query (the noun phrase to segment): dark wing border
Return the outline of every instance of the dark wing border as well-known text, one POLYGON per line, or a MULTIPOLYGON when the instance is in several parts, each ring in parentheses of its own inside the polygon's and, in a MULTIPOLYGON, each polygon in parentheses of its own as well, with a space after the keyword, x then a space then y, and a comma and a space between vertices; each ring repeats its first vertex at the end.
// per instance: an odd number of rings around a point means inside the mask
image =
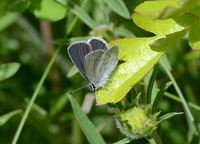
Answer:
POLYGON ((87 42, 83 41, 78 41, 80 42, 76 42, 70 45, 67 49, 68 49, 68 53, 70 58, 75 66, 76 66, 80 73, 84 78, 85 79, 88 81, 89 81, 86 75, 84 67, 84 60, 86 55, 90 52, 91 52, 91 47, 87 42))
POLYGON ((108 49, 108 45, 106 41, 103 39, 96 37, 92 37, 88 40, 88 44, 90 44, 92 49, 92 51, 99 50, 99 49, 106 50, 108 49))

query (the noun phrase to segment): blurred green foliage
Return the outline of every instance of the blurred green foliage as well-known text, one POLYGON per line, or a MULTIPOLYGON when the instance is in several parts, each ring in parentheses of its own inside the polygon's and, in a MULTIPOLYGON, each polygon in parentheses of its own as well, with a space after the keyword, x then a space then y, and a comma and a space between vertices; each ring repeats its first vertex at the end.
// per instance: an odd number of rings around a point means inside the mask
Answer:
MULTIPOLYGON (((197 144, 199 139, 198 130, 200 118, 199 106, 200 84, 200 51, 199 38, 200 33, 199 16, 199 0, 175 0, 162 0, 156 1, 134 0, 89 0, 74 0, 76 1, 64 0, 1 0, 0 5, 0 144, 10 144, 12 141, 24 113, 30 103, 31 97, 38 85, 38 82, 44 73, 45 69, 57 48, 62 45, 62 41, 65 35, 64 45, 58 55, 55 62, 39 92, 26 121, 18 140, 18 144, 24 144, 28 143, 37 144, 63 144, 68 143, 77 144, 90 143, 82 131, 74 115, 66 93, 85 85, 85 81, 75 70, 67 54, 67 47, 70 43, 81 40, 86 40, 91 36, 96 36, 104 38, 108 42, 115 40, 119 43, 121 38, 130 38, 131 42, 134 37, 148 37, 155 36, 156 42, 146 44, 156 51, 166 51, 165 64, 175 79, 189 107, 196 125, 191 123, 182 105, 183 103, 182 99, 178 98, 175 88, 171 86, 156 106, 162 115, 172 112, 184 112, 184 115, 177 116, 162 122, 159 126, 157 132, 164 144, 175 144, 186 143, 197 144)), ((116 127, 112 112, 108 109, 108 105, 96 106, 96 102, 93 102, 93 106, 88 114, 89 118, 103 138, 106 143, 113 143, 122 140, 122 143, 151 143, 151 140, 142 139, 135 141, 131 141, 123 136, 116 127)), ((153 87, 153 91, 151 95, 152 99, 156 97, 158 89, 170 80, 164 72, 163 67, 158 69, 153 87)), ((142 92, 141 97, 145 98, 151 72, 144 78, 143 82, 141 78, 148 72, 144 70, 139 83, 131 82, 124 86, 125 88, 129 87, 126 91, 130 90, 130 83, 135 83, 135 89, 142 92)), ((74 96, 77 102, 82 105, 86 94, 90 90, 84 89, 75 93, 74 96)), ((123 41, 125 44, 120 47, 131 44, 123 41)), ((128 53, 125 48, 123 53, 128 53)), ((127 95, 131 95, 130 91, 127 95)))

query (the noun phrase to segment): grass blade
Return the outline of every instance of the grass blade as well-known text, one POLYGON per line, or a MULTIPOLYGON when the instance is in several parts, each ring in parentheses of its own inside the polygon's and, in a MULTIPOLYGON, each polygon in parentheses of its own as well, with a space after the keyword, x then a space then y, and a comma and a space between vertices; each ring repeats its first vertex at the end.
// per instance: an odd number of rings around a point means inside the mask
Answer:
POLYGON ((172 113, 168 113, 160 117, 159 120, 160 121, 166 120, 176 115, 183 114, 183 112, 170 112, 172 113))
POLYGON ((125 4, 122 0, 104 0, 105 3, 115 12, 121 16, 127 19, 130 19, 130 14, 125 4))
POLYGON ((95 21, 92 20, 92 19, 84 10, 74 3, 70 1, 64 0, 56 0, 57 2, 70 9, 73 14, 74 14, 80 19, 88 26, 92 29, 96 29, 98 25, 97 25, 95 21))
MULTIPOLYGON (((56 58, 64 45, 67 39, 68 34, 71 32, 75 25, 77 21, 77 17, 75 17, 72 22, 70 26, 69 25, 70 29, 69 28, 67 32, 66 32, 62 42, 58 47, 51 59, 46 68, 45 71, 42 76, 37 86, 37 87, 34 92, 29 103, 21 120, 16 132, 12 141, 12 144, 16 144, 18 140, 22 130, 27 118, 34 103, 36 98, 37 98, 39 92, 48 74, 56 59, 56 58)), ((83 3, 82 7, 83 7, 87 4, 85 3, 89 0, 85 0, 83 3)))
POLYGON ((95 127, 92 123, 88 118, 86 114, 83 112, 81 108, 77 102, 72 96, 68 94, 69 99, 71 103, 74 113, 75 116, 79 124, 82 129, 82 130, 90 143, 93 144, 105 144, 105 143, 102 137, 97 131, 95 127))
POLYGON ((172 82, 168 82, 164 84, 158 93, 153 103, 152 113, 155 113, 157 110, 158 104, 161 99, 163 96, 163 95, 166 91, 173 83, 172 82))
POLYGON ((163 60, 162 62, 162 58, 160 62, 160 63, 163 68, 167 74, 169 78, 173 83, 174 87, 177 92, 177 93, 181 100, 184 108, 185 113, 187 116, 189 120, 188 125, 192 125, 195 126, 196 129, 198 133, 199 138, 200 136, 200 131, 198 126, 195 122, 195 120, 189 107, 182 93, 175 80, 173 76, 166 65, 165 64, 163 60))
POLYGON ((20 110, 15 110, 1 116, 0 117, 0 126, 4 125, 9 119, 18 114, 22 112, 22 110, 18 109, 20 110))
POLYGON ((158 63, 155 67, 150 79, 148 84, 147 91, 147 104, 151 103, 151 98, 153 86, 156 78, 159 66, 158 63))

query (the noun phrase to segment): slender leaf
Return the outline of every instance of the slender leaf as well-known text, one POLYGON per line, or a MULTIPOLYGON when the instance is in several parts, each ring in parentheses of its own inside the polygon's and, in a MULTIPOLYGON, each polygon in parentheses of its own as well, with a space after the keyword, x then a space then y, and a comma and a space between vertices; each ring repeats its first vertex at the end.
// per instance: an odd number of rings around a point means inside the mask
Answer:
POLYGON ((78 73, 78 69, 74 66, 72 67, 71 68, 68 73, 67 76, 68 78, 72 77, 78 73))
POLYGON ((0 67, 0 81, 4 80, 10 77, 15 74, 18 70, 20 66, 20 64, 15 62, 15 63, 1 64, 0 67))
POLYGON ((183 112, 171 112, 173 113, 168 113, 160 117, 159 120, 160 121, 166 120, 176 115, 183 114, 183 112))
POLYGON ((153 103, 152 111, 154 114, 157 110, 158 104, 159 102, 163 96, 163 95, 166 91, 172 84, 172 82, 168 82, 166 83, 162 86, 155 99, 153 103))
POLYGON ((156 79, 157 74, 159 66, 158 63, 155 67, 150 79, 148 84, 147 91, 147 104, 151 103, 151 97, 154 83, 156 79))
POLYGON ((64 92, 59 98, 55 104, 50 110, 49 112, 49 116, 52 118, 53 117, 64 108, 64 107, 68 102, 69 100, 67 96, 66 98, 66 92, 64 92))
POLYGON ((126 144, 132 142, 130 141, 134 141, 133 140, 129 138, 125 138, 119 141, 114 143, 115 144, 126 144))
POLYGON ((70 1, 64 0, 56 0, 57 2, 61 4, 67 8, 69 8, 71 11, 73 13, 87 25, 92 29, 96 29, 98 25, 97 25, 95 21, 92 20, 92 19, 84 10, 74 3, 70 1))
POLYGON ((13 111, 12 111, 8 113, 1 116, 0 117, 0 126, 4 125, 6 122, 14 116, 22 112, 22 110, 15 110, 13 111))
POLYGON ((102 0, 106 3, 107 3, 110 8, 115 12, 121 16, 125 18, 130 19, 130 14, 125 4, 122 0, 102 0))
POLYGON ((126 28, 122 26, 120 27, 116 27, 114 30, 117 35, 124 37, 130 37, 131 38, 136 37, 133 32, 126 28))
POLYGON ((105 144, 105 143, 102 137, 97 131, 95 127, 92 123, 88 118, 86 114, 83 112, 81 108, 77 102, 72 96, 68 94, 69 98, 70 101, 76 118, 79 124, 82 129, 83 133, 84 133, 88 140, 91 144, 105 144))
MULTIPOLYGON (((76 16, 72 21, 72 22, 64 36, 62 43, 60 43, 60 44, 52 57, 45 70, 32 96, 31 97, 30 101, 21 120, 16 132, 13 139, 12 140, 12 144, 16 144, 18 140, 23 128, 27 118, 34 103, 43 84, 48 74, 56 59, 56 58, 64 45, 68 37, 68 36, 71 32, 75 25, 77 21, 77 20, 76 16)), ((83 5, 80 7, 84 7, 86 5, 87 1, 88 0, 84 0, 83 5)))
POLYGON ((178 86, 178 85, 175 80, 173 76, 166 65, 165 65, 164 61, 161 60, 160 63, 163 68, 167 74, 169 78, 173 83, 174 87, 176 90, 178 94, 178 95, 180 98, 182 102, 184 109, 185 112, 189 120, 188 123, 188 125, 190 125, 194 126, 197 130, 199 137, 200 135, 199 127, 196 125, 194 118, 190 109, 180 89, 178 86))

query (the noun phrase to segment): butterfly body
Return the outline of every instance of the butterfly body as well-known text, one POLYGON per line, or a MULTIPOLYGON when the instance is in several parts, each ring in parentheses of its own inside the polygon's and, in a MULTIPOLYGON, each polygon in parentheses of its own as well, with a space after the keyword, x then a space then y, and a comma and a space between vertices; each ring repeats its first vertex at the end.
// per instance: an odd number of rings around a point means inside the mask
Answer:
POLYGON ((118 62, 118 47, 119 46, 115 45, 110 48, 108 48, 108 46, 106 42, 102 39, 95 37, 93 37, 88 40, 88 42, 77 42, 73 44, 68 47, 68 53, 71 59, 74 64, 78 69, 80 73, 84 78, 85 80, 89 82, 90 89, 95 92, 98 88, 102 87, 105 88, 105 85, 111 74, 115 68, 118 62))

